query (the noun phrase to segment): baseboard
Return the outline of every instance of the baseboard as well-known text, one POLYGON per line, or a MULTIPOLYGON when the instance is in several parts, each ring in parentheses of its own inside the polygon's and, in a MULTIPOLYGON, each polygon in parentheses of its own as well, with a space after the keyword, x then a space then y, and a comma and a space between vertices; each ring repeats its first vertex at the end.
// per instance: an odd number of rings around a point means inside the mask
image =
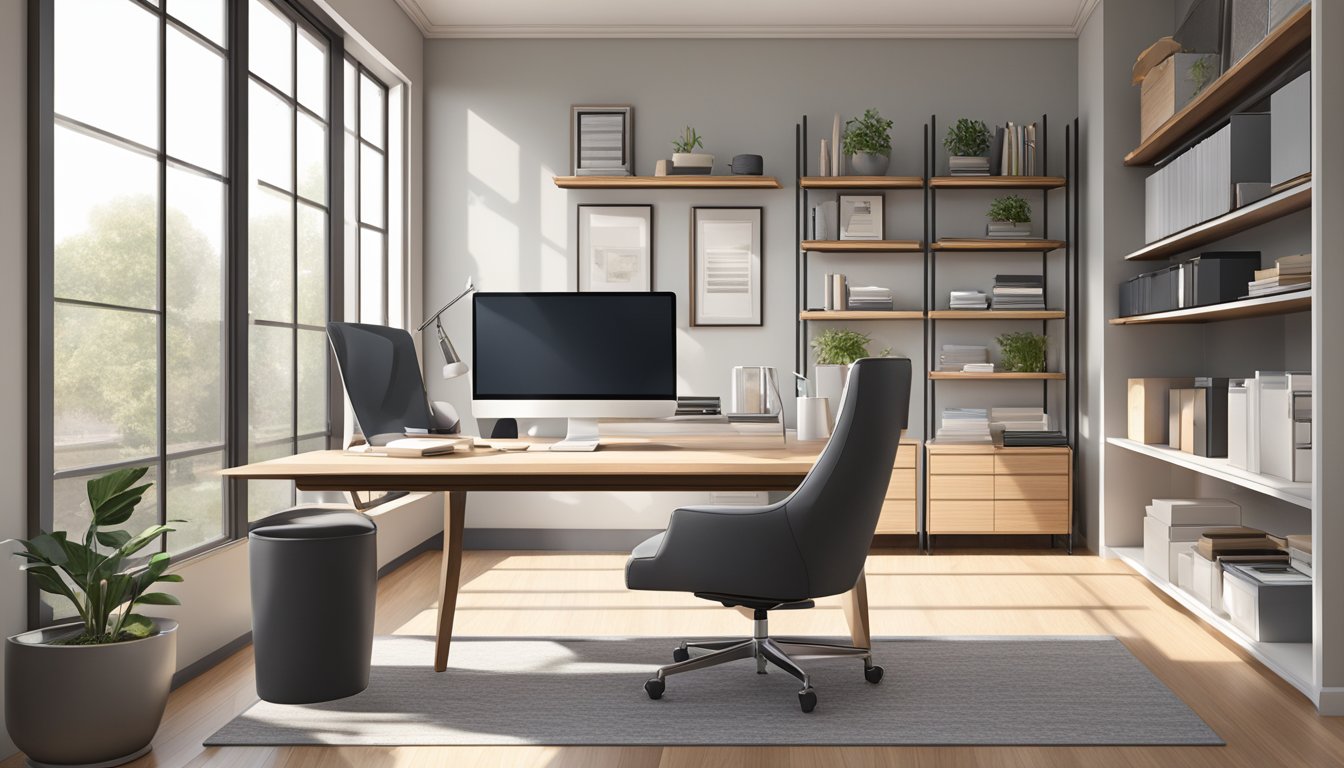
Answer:
POLYGON ((1344 687, 1324 687, 1319 690, 1317 698, 1318 713, 1322 716, 1339 716, 1344 715, 1344 687))
POLYGON ((171 686, 174 690, 217 665, 252 642, 252 634, 250 630, 245 633, 178 671, 173 676, 171 686))
POLYGON ((463 543, 464 549, 485 550, 528 550, 628 552, 641 542, 662 530, 568 529, 480 528, 465 529, 463 543))
POLYGON ((404 552, 378 569, 378 574, 380 578, 396 570, 424 552, 443 550, 443 533, 439 532, 431 536, 417 545, 404 552))

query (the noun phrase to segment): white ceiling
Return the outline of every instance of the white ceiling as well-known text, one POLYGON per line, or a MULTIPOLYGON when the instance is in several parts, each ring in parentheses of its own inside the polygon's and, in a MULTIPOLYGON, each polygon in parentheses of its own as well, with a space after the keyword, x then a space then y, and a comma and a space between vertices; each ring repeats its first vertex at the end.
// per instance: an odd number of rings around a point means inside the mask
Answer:
POLYGON ((820 0, 397 0, 428 37, 445 38, 908 38, 932 37, 1021 38, 1076 37, 1098 0, 863 0, 848 3, 820 0))

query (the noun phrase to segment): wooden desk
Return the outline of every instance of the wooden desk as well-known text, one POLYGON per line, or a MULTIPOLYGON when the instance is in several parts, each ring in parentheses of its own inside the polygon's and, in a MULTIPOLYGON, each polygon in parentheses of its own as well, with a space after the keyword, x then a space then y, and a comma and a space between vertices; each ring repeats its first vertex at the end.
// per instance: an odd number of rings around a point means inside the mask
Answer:
MULTIPOLYGON (((811 468, 823 444, 789 442, 788 446, 700 450, 634 439, 604 438, 601 449, 591 453, 504 452, 482 451, 422 459, 365 456, 337 451, 311 452, 226 470, 225 475, 247 479, 292 479, 304 491, 408 491, 445 492, 444 550, 435 656, 435 671, 444 671, 448 656, 460 576, 466 496, 470 491, 718 491, 725 490, 788 491, 796 487, 811 468)), ((869 646, 866 583, 862 573, 853 590, 845 595, 845 609, 854 645, 869 646)))

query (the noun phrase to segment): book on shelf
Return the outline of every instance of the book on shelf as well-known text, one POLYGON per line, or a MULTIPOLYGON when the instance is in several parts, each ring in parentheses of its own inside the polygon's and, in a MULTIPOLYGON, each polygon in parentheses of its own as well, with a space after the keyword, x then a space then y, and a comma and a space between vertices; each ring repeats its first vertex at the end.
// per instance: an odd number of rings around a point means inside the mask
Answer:
POLYGON ((1196 550, 1206 559, 1212 560, 1225 555, 1267 555, 1284 556, 1280 541, 1260 530, 1241 526, 1209 529, 1204 531, 1196 545, 1196 550))
POLYGON ((888 288, 877 286, 850 286, 848 290, 846 309, 858 311, 889 311, 894 309, 893 292, 888 288))
POLYGON ((940 427, 937 432, 936 439, 943 442, 960 443, 992 443, 989 425, 988 413, 987 409, 969 408, 950 408, 943 410, 940 427))
POLYGON ((999 176, 1033 176, 1040 175, 1040 161, 1037 142, 1038 127, 1036 123, 1022 124, 1010 122, 1003 126, 996 126, 991 141, 989 162, 999 176))
POLYGON ((1044 310, 1044 280, 1042 275, 1016 275, 1004 274, 995 276, 995 284, 991 292, 993 309, 1038 310, 1044 310))
POLYGON ((954 290, 949 293, 949 308, 955 310, 985 310, 988 305, 988 298, 983 291, 973 290, 954 290))
POLYGON ((943 346, 939 356, 938 370, 948 372, 961 372, 967 364, 985 364, 989 362, 988 350, 985 346, 965 345, 949 345, 943 346))
POLYGON ((837 273, 830 273, 825 275, 824 279, 823 310, 834 311, 844 310, 848 303, 848 288, 846 275, 837 273))
POLYGON ((991 363, 968 363, 963 365, 962 371, 968 373, 994 373, 994 365, 991 363))
POLYGON ((953 176, 990 176, 990 162, 988 158, 977 156, 951 156, 949 160, 949 174, 953 176))
POLYGON ((1274 267, 1254 271, 1254 279, 1247 284, 1247 297, 1251 298, 1311 288, 1311 253, 1303 253, 1277 258, 1274 267))
POLYGON ((1006 429, 1003 433, 1003 447, 1037 447, 1068 446, 1068 438, 1063 432, 1055 430, 1016 430, 1006 429))

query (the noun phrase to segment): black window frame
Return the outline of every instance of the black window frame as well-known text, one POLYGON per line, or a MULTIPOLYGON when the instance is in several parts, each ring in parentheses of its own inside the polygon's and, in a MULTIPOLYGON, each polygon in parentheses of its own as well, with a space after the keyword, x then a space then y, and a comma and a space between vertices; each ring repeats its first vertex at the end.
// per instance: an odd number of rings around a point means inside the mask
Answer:
MULTIPOLYGON (((246 464, 248 446, 248 166, 248 21, 250 0, 224 0, 226 45, 220 46, 173 16, 164 1, 118 0, 139 6, 158 20, 158 148, 148 148, 70 118, 59 117, 60 123, 153 157, 158 165, 157 261, 161 276, 165 258, 166 178, 171 163, 226 183, 223 293, 225 338, 222 376, 224 459, 226 468, 246 464), (222 175, 170 157, 165 141, 167 119, 166 36, 169 25, 225 56, 225 161, 222 175)), ((54 138, 58 117, 54 109, 54 3, 50 0, 28 0, 27 329, 27 527, 30 536, 50 527, 53 518, 54 454, 54 174, 54 138)), ((304 0, 265 0, 327 46, 327 104, 326 203, 327 319, 341 320, 343 306, 344 240, 343 95, 344 38, 334 20, 304 0)), ((78 475, 153 462, 160 469, 159 520, 167 518, 164 468, 169 460, 219 450, 218 445, 169 454, 166 441, 166 371, 164 280, 158 280, 158 330, 158 446, 154 457, 80 468, 78 475)), ((248 529, 246 481, 230 478, 222 480, 224 535, 173 555, 177 564, 245 538, 248 529)), ((327 357, 327 447, 339 441, 334 429, 343 419, 341 386, 329 353, 327 357)), ((33 580, 28 580, 28 627, 48 626, 54 620, 33 580)))

